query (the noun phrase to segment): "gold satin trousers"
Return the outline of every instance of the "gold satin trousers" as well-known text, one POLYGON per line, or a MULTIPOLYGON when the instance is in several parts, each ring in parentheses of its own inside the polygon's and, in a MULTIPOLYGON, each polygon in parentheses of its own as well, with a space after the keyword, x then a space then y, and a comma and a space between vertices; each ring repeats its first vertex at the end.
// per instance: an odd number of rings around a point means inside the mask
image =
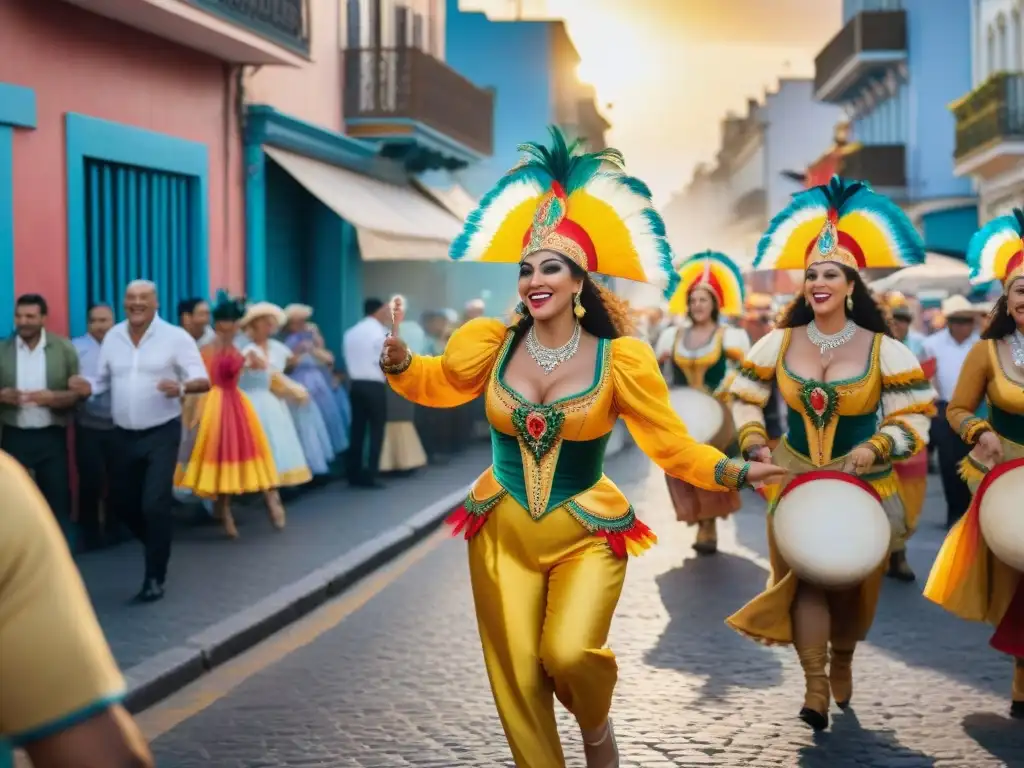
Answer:
POLYGON ((554 696, 574 715, 584 731, 597 728, 607 720, 618 670, 614 654, 606 646, 611 620, 621 592, 627 561, 614 556, 605 539, 592 535, 562 507, 536 521, 509 495, 490 512, 487 522, 469 542, 469 561, 472 587, 484 657, 495 703, 518 768, 564 768, 565 762, 555 720, 554 696))

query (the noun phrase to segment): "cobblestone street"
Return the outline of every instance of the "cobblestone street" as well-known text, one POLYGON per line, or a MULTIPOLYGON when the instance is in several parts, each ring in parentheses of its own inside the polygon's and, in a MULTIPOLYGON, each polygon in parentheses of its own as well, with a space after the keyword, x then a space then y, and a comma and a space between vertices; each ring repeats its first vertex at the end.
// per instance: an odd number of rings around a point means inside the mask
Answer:
MULTIPOLYGON (((755 594, 766 580, 763 509, 755 497, 721 533, 722 554, 697 560, 689 548, 692 532, 673 520, 662 475, 635 449, 610 460, 608 470, 661 538, 659 547, 632 562, 610 641, 619 658, 620 678, 613 713, 624 766, 771 766, 913 768, 932 766, 973 768, 1024 765, 1024 726, 1007 719, 1011 663, 988 647, 989 628, 960 622, 924 600, 919 591, 942 536, 938 499, 934 498, 910 550, 918 584, 886 583, 876 625, 856 656, 854 706, 845 714, 834 708, 832 731, 816 737, 796 717, 802 697, 802 676, 792 649, 767 649, 738 637, 722 624, 725 616, 755 594)), ((161 767, 274 768, 280 766, 481 768, 513 765, 490 696, 472 610, 463 543, 433 539, 392 567, 319 611, 140 716, 161 767)), ((561 713, 568 766, 583 766, 582 747, 570 717, 561 713)))

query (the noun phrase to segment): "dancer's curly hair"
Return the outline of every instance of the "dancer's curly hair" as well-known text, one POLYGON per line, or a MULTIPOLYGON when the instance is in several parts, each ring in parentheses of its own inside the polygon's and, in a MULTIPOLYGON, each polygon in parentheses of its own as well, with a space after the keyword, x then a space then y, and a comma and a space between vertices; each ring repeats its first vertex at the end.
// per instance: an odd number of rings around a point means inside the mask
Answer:
MULTIPOLYGON (((582 279, 581 304, 586 312, 580 322, 583 330, 596 337, 610 339, 633 335, 634 325, 628 303, 594 280, 573 261, 562 256, 575 279, 582 279)), ((524 336, 533 323, 533 318, 528 314, 519 317, 515 324, 515 332, 516 342, 524 336)))

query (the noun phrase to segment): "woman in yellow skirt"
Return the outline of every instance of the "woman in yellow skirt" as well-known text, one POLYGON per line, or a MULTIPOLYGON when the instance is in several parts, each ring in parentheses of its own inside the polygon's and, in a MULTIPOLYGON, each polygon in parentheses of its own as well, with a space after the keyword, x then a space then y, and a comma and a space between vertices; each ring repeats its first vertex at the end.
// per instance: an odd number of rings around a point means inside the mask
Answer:
MULTIPOLYGON (((685 259, 678 268, 680 283, 669 303, 669 315, 677 316, 686 315, 690 322, 687 327, 670 329, 665 332, 666 344, 659 339, 659 356, 667 367, 666 378, 674 386, 695 388, 722 401, 724 417, 731 427, 732 416, 724 408, 732 377, 751 347, 745 330, 723 326, 720 322, 721 316, 737 317, 742 314, 744 293, 742 274, 734 262, 722 253, 706 251, 685 259)), ((717 552, 717 519, 727 517, 740 509, 741 503, 738 491, 723 494, 704 491, 669 475, 665 475, 677 519, 697 528, 693 549, 699 554, 708 555, 717 552)), ((724 451, 729 449, 733 431, 723 424, 722 437, 714 446, 724 451)), ((680 416, 686 421, 688 414, 680 412, 680 416)))
POLYGON ((211 388, 197 403, 191 426, 192 437, 183 444, 183 454, 176 473, 175 486, 189 490, 196 496, 215 500, 215 514, 221 521, 228 536, 235 539, 238 534, 230 507, 232 496, 261 492, 268 495, 268 506, 279 482, 270 447, 261 424, 248 398, 239 388, 238 381, 247 362, 235 344, 239 322, 245 311, 243 301, 231 299, 222 291, 212 312, 216 338, 201 350, 211 380, 211 388))
MULTIPOLYGON (((774 218, 759 244, 755 269, 804 269, 803 291, 784 312, 776 328, 754 345, 730 388, 742 455, 778 464, 793 475, 815 470, 840 470, 858 474, 877 491, 892 524, 894 546, 907 529, 892 462, 917 453, 926 443, 935 394, 910 350, 890 336, 887 319, 858 274, 864 269, 900 267, 924 261, 924 250, 911 223, 895 205, 866 186, 834 177, 830 184, 800 193, 774 218), (763 410, 769 399, 773 380, 788 408, 787 430, 774 452, 768 451, 763 410)), ((779 554, 771 520, 774 503, 769 507, 768 530, 771 570, 767 589, 726 621, 730 626, 761 644, 794 644, 805 674, 806 690, 800 717, 817 731, 828 727, 830 696, 843 708, 852 696, 852 660, 857 642, 864 639, 872 623, 886 563, 858 587, 830 592, 798 578, 779 554)), ((774 502, 782 488, 766 488, 766 496, 774 502)))
POLYGON ((523 145, 526 156, 484 199, 452 246, 453 259, 519 263, 519 318, 511 327, 496 319, 475 319, 457 329, 440 357, 413 356, 397 338, 388 338, 381 363, 395 392, 429 407, 457 407, 483 395, 492 438, 493 462, 450 522, 468 539, 470 573, 484 655, 495 701, 517 766, 524 768, 562 768, 565 764, 554 713, 555 696, 576 718, 582 731, 588 767, 605 768, 620 765, 609 714, 617 670, 614 654, 606 646, 610 624, 622 587, 627 557, 651 546, 656 539, 603 470, 604 450, 617 418, 623 417, 641 449, 666 471, 698 487, 723 492, 780 474, 776 467, 732 461, 713 448, 695 443, 669 404, 667 391, 651 345, 628 335, 628 309, 589 275, 594 273, 645 281, 672 282, 671 250, 645 184, 624 174, 621 155, 614 150, 582 155, 553 128, 551 146, 523 145))
POLYGON ((935 561, 924 592, 925 596, 963 619, 987 622, 996 628, 990 645, 1016 659, 1012 688, 1011 716, 1024 719, 1024 591, 1020 587, 1020 573, 994 556, 981 534, 979 518, 979 488, 991 468, 1003 462, 1024 458, 1024 240, 1024 213, 1016 209, 1012 215, 995 219, 976 233, 969 244, 968 258, 974 282, 1000 280, 1005 290, 996 304, 982 338, 969 352, 946 412, 950 424, 973 449, 961 466, 962 474, 975 496, 965 516, 952 527, 935 561), (986 398, 989 408, 988 420, 975 415, 986 398))

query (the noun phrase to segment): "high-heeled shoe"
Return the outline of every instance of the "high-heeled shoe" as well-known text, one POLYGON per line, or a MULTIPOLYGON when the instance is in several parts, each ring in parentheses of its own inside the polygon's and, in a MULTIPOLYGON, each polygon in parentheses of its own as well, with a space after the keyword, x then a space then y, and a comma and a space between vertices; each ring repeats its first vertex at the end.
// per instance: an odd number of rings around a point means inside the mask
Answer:
POLYGON ((275 490, 268 493, 265 499, 270 520, 274 528, 279 531, 284 529, 286 525, 286 512, 282 501, 279 492, 275 490))
POLYGON ((605 731, 602 737, 596 742, 589 742, 584 739, 584 747, 599 747, 603 745, 610 739, 612 748, 614 755, 609 763, 599 767, 591 766, 588 758, 588 768, 619 768, 620 764, 620 757, 614 732, 614 728, 610 718, 606 723, 605 731))
POLYGON ((853 685, 852 672, 852 660, 855 648, 845 649, 836 648, 833 644, 830 655, 829 678, 832 696, 839 708, 845 710, 849 705, 852 694, 853 685))
POLYGON ((219 518, 226 536, 230 539, 237 539, 239 535, 233 516, 230 505, 227 501, 223 501, 215 506, 215 513, 219 518))
POLYGON ((830 687, 828 676, 825 671, 827 656, 827 647, 798 648, 797 653, 804 672, 806 686, 804 704, 799 714, 800 719, 817 731, 827 729, 829 722, 830 687))

